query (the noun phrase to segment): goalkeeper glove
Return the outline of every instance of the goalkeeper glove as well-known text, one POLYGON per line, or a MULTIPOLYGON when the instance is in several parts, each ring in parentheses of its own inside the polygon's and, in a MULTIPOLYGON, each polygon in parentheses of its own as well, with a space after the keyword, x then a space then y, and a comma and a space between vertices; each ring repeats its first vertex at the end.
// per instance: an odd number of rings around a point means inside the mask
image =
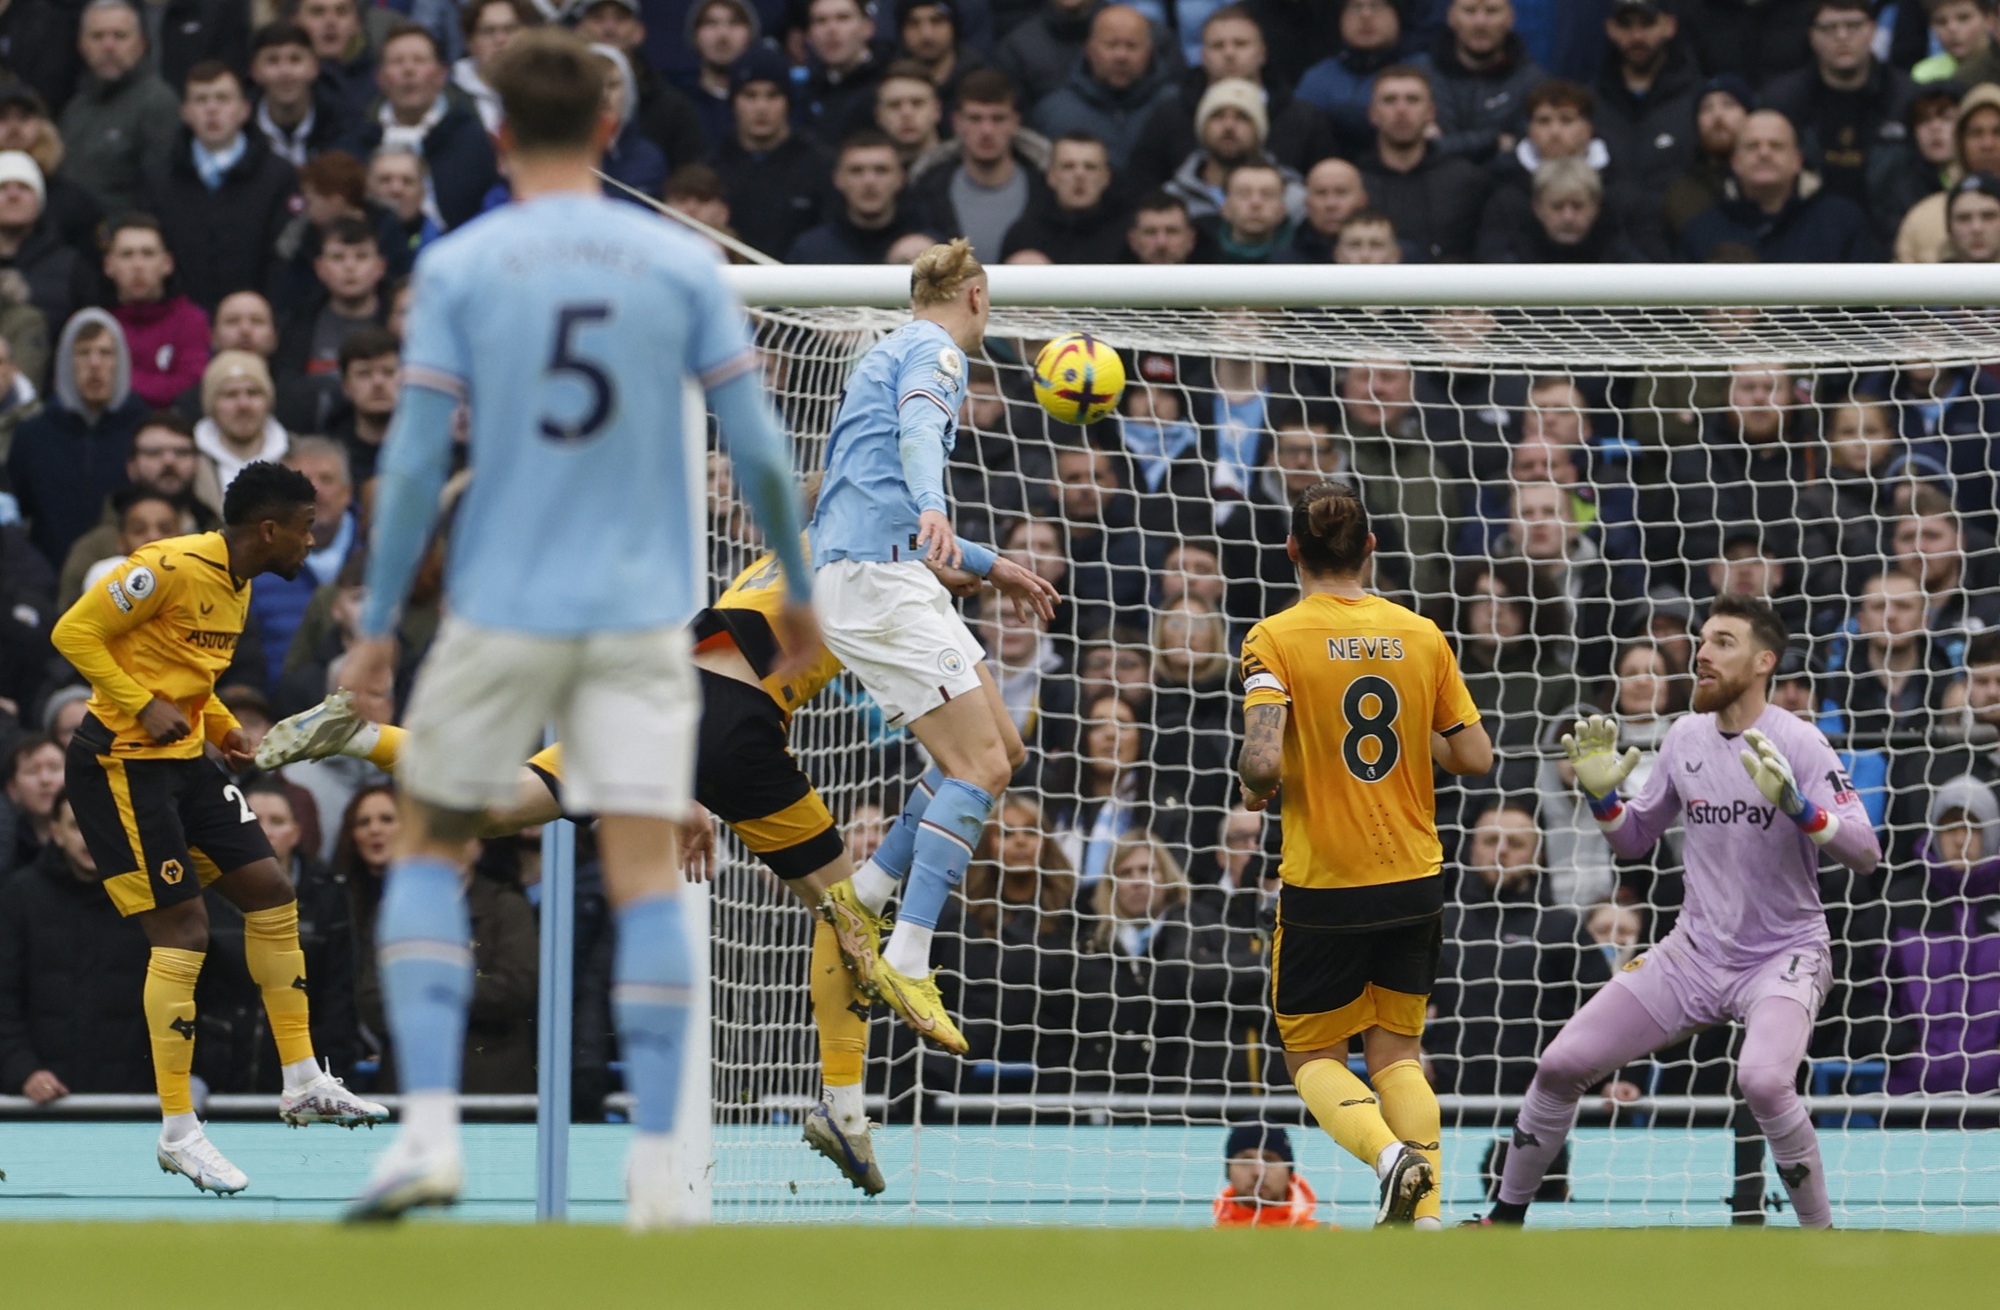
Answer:
POLYGON ((1618 726, 1615 719, 1600 715, 1575 721, 1573 732, 1562 737, 1561 742, 1579 783, 1592 798, 1591 809, 1602 819, 1617 810, 1616 789, 1639 763, 1640 753, 1636 747, 1630 748, 1621 756, 1616 753, 1618 726))
POLYGON ((1822 845, 1831 840, 1838 827, 1837 817, 1813 803, 1799 790, 1792 767, 1773 742, 1761 730, 1749 729, 1742 735, 1749 749, 1742 750, 1739 756, 1744 768, 1762 795, 1788 817, 1815 842, 1822 845))

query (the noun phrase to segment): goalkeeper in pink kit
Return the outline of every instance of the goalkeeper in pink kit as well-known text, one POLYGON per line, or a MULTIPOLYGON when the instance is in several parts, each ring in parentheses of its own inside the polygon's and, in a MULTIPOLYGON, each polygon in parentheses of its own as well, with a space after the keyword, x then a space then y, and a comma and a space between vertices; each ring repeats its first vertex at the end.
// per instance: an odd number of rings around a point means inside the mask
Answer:
POLYGON ((1815 874, 1824 855, 1863 875, 1874 871, 1881 852, 1864 807, 1820 730, 1767 702, 1767 685, 1789 637, 1775 612, 1763 602, 1723 595, 1700 632, 1693 711, 1672 724, 1643 793, 1627 804, 1616 790, 1638 761, 1637 749, 1618 754, 1616 720, 1594 716, 1562 740, 1602 830, 1619 857, 1642 857, 1678 819, 1684 824, 1685 903, 1673 933, 1632 962, 1577 1013, 1544 1052, 1520 1110, 1496 1205, 1481 1223, 1521 1223, 1550 1163, 1574 1124, 1581 1096, 1627 1063, 1716 1023, 1735 1019, 1746 1027, 1737 1073, 1739 1089, 1765 1135, 1802 1227, 1831 1227, 1830 1202, 1816 1136, 1795 1081, 1830 979, 1830 941, 1815 874))

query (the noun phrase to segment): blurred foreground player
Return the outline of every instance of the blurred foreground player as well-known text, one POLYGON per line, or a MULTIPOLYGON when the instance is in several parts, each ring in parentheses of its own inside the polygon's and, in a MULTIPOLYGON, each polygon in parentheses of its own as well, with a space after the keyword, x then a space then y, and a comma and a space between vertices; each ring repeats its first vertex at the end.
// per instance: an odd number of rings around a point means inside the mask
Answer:
POLYGON ((164 1122, 156 1153, 159 1166, 219 1195, 244 1190, 249 1180, 209 1142, 194 1112, 190 1083, 196 1028, 195 988, 208 948, 208 920, 201 892, 210 885, 242 911, 248 972, 260 987, 283 1069, 280 1117, 287 1123, 335 1122, 349 1127, 387 1119, 387 1110, 349 1094, 314 1058, 294 888, 240 789, 205 754, 211 744, 234 766, 250 762, 249 739, 213 689, 232 661, 248 611, 252 579, 267 572, 289 580, 302 569, 311 546, 316 491, 302 474, 269 462, 248 464, 224 493, 224 525, 219 532, 169 538, 143 547, 86 591, 54 628, 53 644, 90 682, 94 692, 66 754, 66 787, 72 810, 113 903, 123 915, 138 917, 152 948, 142 997, 164 1122))
POLYGON ((721 282, 713 249, 637 208, 603 198, 594 170, 619 124, 603 111, 597 58, 573 34, 545 27, 511 43, 489 78, 506 115, 497 135, 515 200, 425 248, 417 263, 399 403, 383 448, 361 633, 344 666, 344 687, 382 685, 393 667, 396 618, 433 528, 459 406, 469 410, 474 480, 458 504, 446 562, 447 617, 413 691, 399 779, 404 816, 378 919, 379 974, 405 1092, 401 1129, 349 1216, 376 1219, 455 1200, 463 1179, 456 1096, 473 972, 460 856, 489 808, 514 799, 519 764, 554 721, 566 743, 565 786, 571 805, 599 814, 599 851, 617 922, 612 1005, 637 1125, 627 1169, 627 1220, 635 1229, 687 1223, 704 1162, 681 1161, 675 1132, 693 971, 679 899, 679 825, 690 817, 694 749, 701 708, 687 625, 701 607, 704 428, 685 426, 684 381, 700 379, 759 527, 784 562, 788 588, 776 628, 778 677, 803 671, 817 647, 788 448, 762 391, 743 312, 721 282))
POLYGON ((1789 638, 1774 609, 1762 601, 1728 594, 1715 600, 1696 654, 1693 708, 1670 727, 1646 787, 1629 805, 1616 792, 1639 759, 1636 747, 1618 755, 1616 720, 1595 715, 1563 742, 1609 844, 1621 859, 1642 858, 1678 818, 1684 825, 1685 900, 1677 925, 1663 941, 1628 964, 1571 1019, 1544 1052, 1520 1110, 1497 1201, 1482 1223, 1521 1223, 1549 1163, 1574 1125, 1580 1097, 1610 1072, 1710 1025, 1735 1019, 1745 1026, 1737 1083, 1766 1139, 1802 1227, 1831 1227, 1830 1201, 1817 1139, 1795 1081, 1830 981, 1830 940, 1816 875, 1823 853, 1863 876, 1876 869, 1881 851, 1861 799, 1818 728, 1767 702, 1768 686, 1789 638))
POLYGON ((1282 883, 1271 967, 1276 1016, 1294 1086, 1335 1142, 1373 1168, 1380 1184, 1376 1223, 1439 1227, 1441 1111, 1421 1068, 1421 1036, 1441 946, 1443 897, 1442 846, 1436 829, 1433 763, 1457 775, 1489 772, 1494 753, 1444 635, 1431 620, 1367 592, 1363 584, 1376 543, 1362 502, 1350 485, 1327 479, 1304 490, 1294 507, 1288 553, 1298 568, 1302 597, 1296 605, 1257 624, 1244 642, 1245 738, 1238 769, 1246 808, 1261 811, 1283 786, 1282 883), (1348 1045, 1359 1035, 1373 1091, 1347 1068, 1348 1045))

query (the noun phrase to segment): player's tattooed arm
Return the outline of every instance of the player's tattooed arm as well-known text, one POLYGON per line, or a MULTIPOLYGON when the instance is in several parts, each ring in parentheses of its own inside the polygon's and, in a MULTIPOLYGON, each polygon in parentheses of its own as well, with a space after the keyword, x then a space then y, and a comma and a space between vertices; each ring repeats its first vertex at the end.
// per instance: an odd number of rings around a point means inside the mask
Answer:
POLYGON ((1262 811, 1280 784, 1283 739, 1289 708, 1281 704, 1258 704, 1245 709, 1245 738, 1239 758, 1239 776, 1245 808, 1262 811))

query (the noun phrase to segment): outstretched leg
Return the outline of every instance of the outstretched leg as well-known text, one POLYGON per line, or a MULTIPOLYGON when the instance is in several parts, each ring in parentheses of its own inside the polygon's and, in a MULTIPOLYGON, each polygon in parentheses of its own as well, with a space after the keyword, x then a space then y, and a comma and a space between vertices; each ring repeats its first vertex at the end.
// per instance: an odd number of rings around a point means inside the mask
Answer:
POLYGON ((1810 1116, 1796 1089, 1796 1079, 1811 1038, 1814 1016, 1791 996, 1769 996, 1755 1003, 1746 1017, 1744 1041, 1738 1067, 1738 1086, 1770 1145, 1779 1176, 1785 1184, 1802 1228, 1828 1228, 1832 1226, 1829 1194, 1817 1138, 1810 1116))

